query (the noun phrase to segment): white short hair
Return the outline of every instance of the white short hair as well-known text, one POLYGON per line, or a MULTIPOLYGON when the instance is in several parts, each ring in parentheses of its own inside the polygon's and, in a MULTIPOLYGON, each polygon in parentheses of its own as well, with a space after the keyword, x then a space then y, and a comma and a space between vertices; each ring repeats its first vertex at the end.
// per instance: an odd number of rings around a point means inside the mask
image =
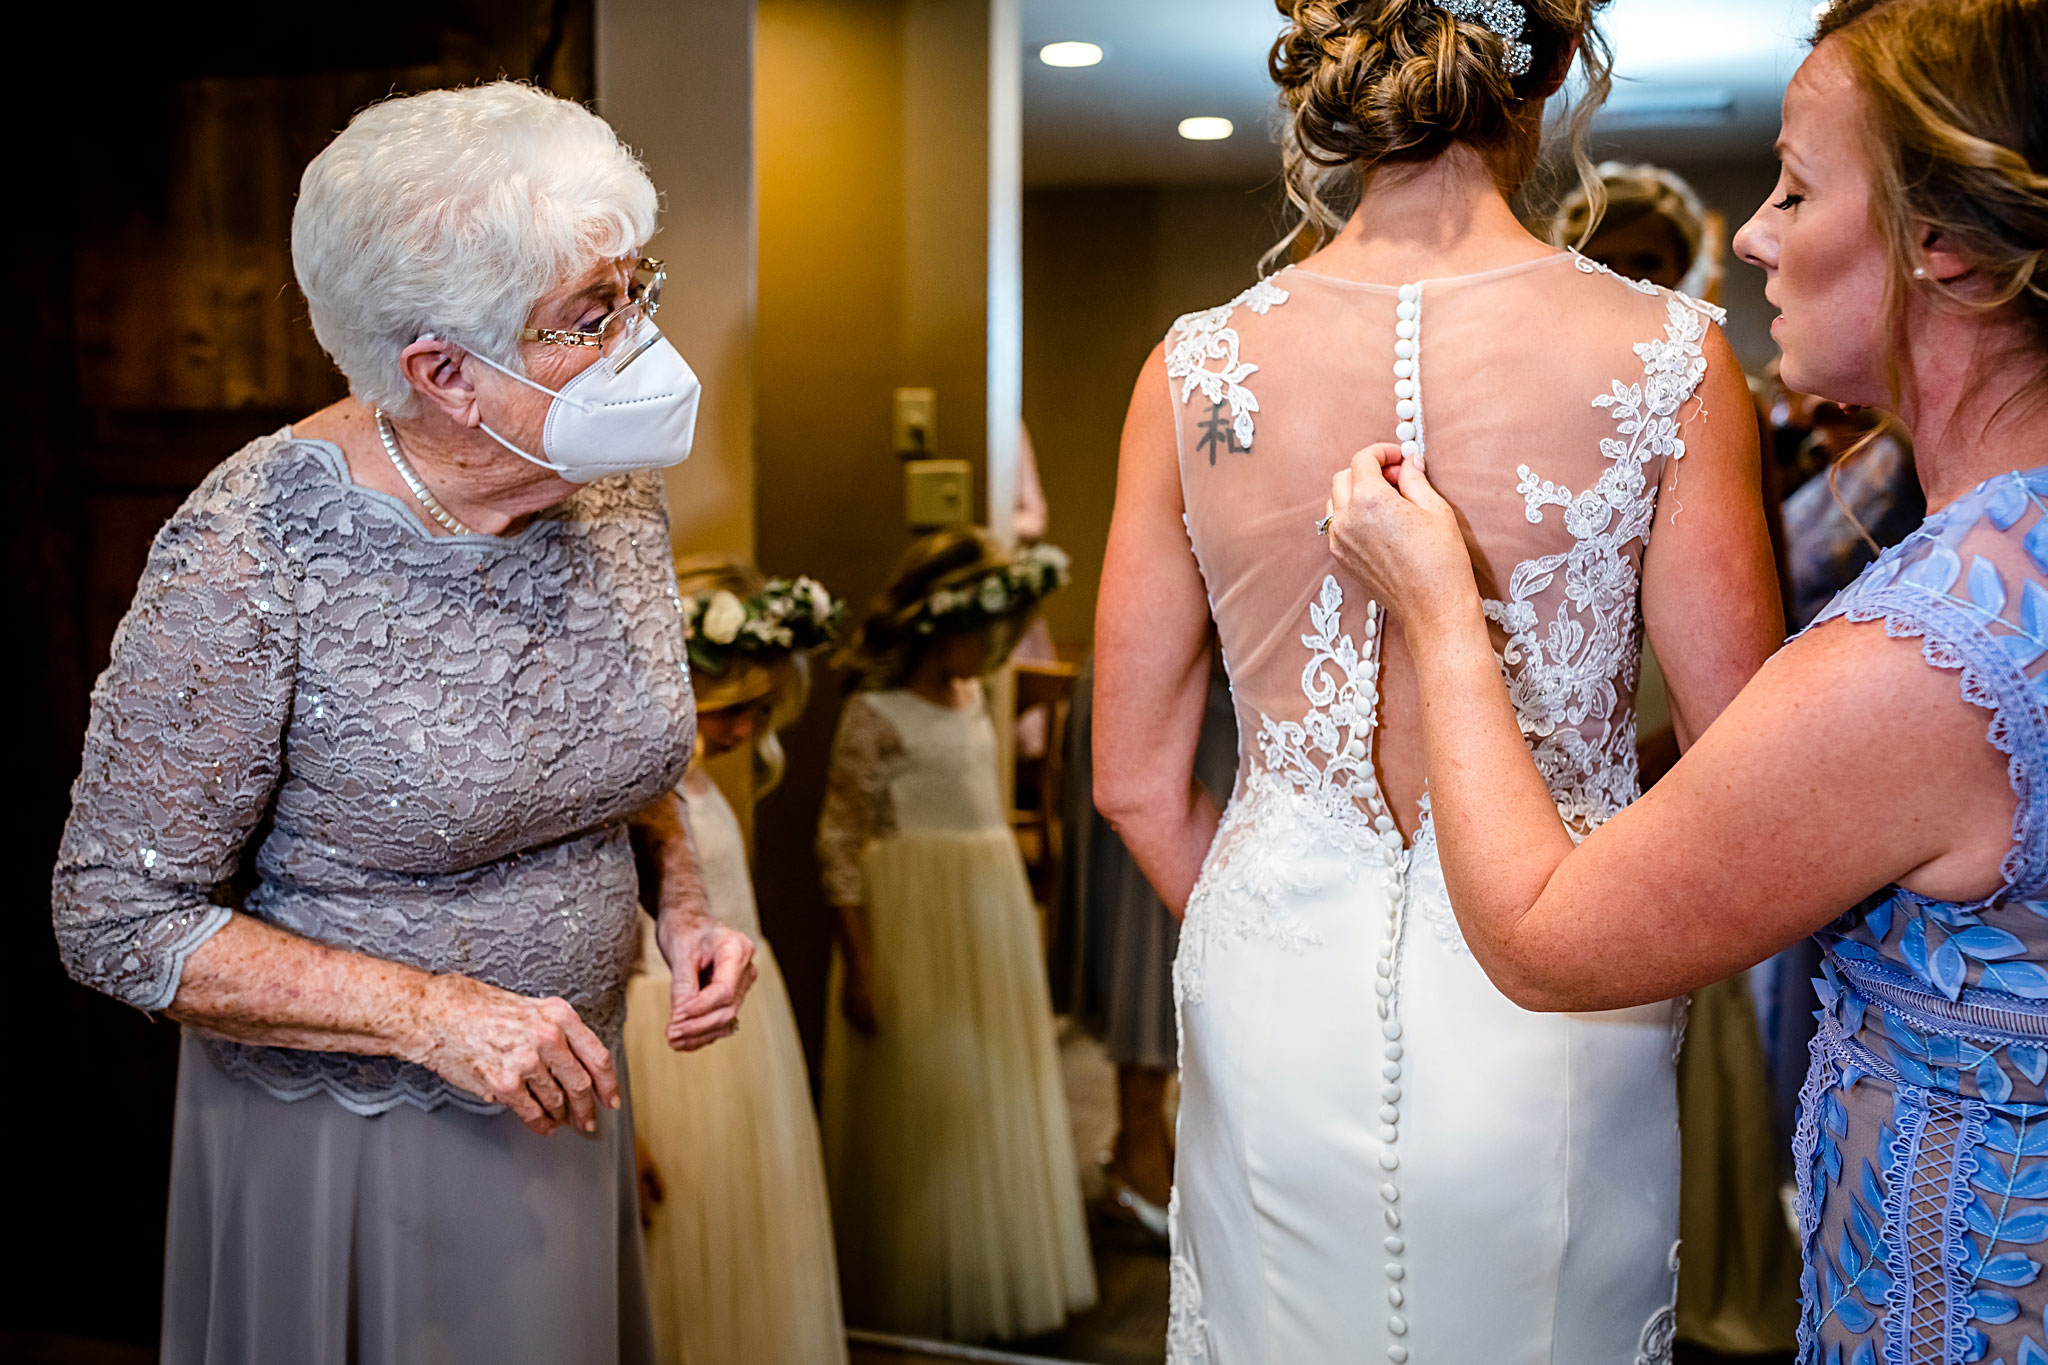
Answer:
POLYGON ((342 372, 357 400, 401 416, 413 414, 417 402, 399 364, 402 350, 429 331, 520 371, 517 337, 539 297, 601 260, 620 258, 653 236, 657 194, 641 164, 607 124, 588 109, 521 82, 501 82, 388 100, 365 109, 310 163, 303 175, 292 227, 293 262, 317 338, 342 372))

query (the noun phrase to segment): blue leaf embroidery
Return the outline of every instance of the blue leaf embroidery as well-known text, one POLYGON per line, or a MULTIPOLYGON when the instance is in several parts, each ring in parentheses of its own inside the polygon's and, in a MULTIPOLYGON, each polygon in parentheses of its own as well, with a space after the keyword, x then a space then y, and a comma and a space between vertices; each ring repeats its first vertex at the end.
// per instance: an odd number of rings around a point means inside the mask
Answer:
POLYGON ((1971 601, 1990 618, 1997 618, 2003 613, 2008 597, 1998 568, 1981 554, 1973 558, 1967 581, 1971 601))
POLYGON ((1835 1305, 1834 1315, 1850 1332, 1859 1333, 1868 1332, 1876 1322, 1876 1314, 1852 1297, 1842 1296, 1835 1305))
POLYGON ((1979 1273, 1978 1278, 2005 1287, 2020 1287, 2033 1283, 2040 1273, 2041 1265, 2022 1253, 2008 1252, 1990 1258, 1979 1273))
POLYGON ((1992 926, 1980 924, 1963 930, 1953 936, 1952 941, 1967 955, 1982 961, 1996 961, 2025 955, 2026 946, 2016 935, 1992 926))
POLYGON ((2028 1208, 2008 1215, 2002 1222, 1997 1234, 2000 1242, 2022 1245, 2033 1245, 2048 1240, 2048 1209, 2028 1208))
MULTIPOLYGON (((1938 593, 1946 594, 1963 571, 1960 557, 1952 550, 1943 545, 1936 544, 1931 546, 1924 557, 1907 568, 1901 576, 1901 581, 1938 593)), ((2036 536, 2040 537, 2042 553, 2048 555, 2048 532, 2044 532, 2044 524, 2038 524, 2027 536, 2027 546, 2030 554, 2034 553, 2036 536)), ((2044 573, 2048 573, 2048 564, 2044 564, 2042 555, 2035 555, 2036 564, 2041 565, 2044 573)))
POLYGON ((2027 510, 2029 501, 2024 488, 2008 483, 1997 492, 1987 505, 1986 514, 1999 530, 2009 530, 2027 510))
POLYGON ((1981 986, 2030 999, 2048 999, 2048 970, 2034 963, 2021 961, 1995 964, 1986 968, 1980 980, 1981 986))
POLYGON ((1960 950, 1953 939, 1945 939, 1930 957, 1930 970, 1933 983, 1952 1001, 1958 998, 1967 974, 1967 968, 1960 950))
POLYGON ((1969 1305, 1975 1320, 1991 1325, 1998 1325, 2014 1321, 2019 1315, 2019 1304, 2013 1297, 1991 1290, 1978 1290, 1969 1294, 1969 1305))
POLYGON ((2048 652, 2048 647, 2028 635, 2022 634, 1999 636, 1999 642, 2005 651, 2011 664, 2016 668, 2025 669, 2030 667, 2048 652))
POLYGON ((2008 1059, 2032 1082, 2039 1084, 2048 1076, 2048 1049, 2022 1044, 2012 1044, 2007 1049, 2008 1059))
POLYGON ((2024 547, 2037 569, 2044 573, 2048 573, 2048 518, 2037 522, 2024 538, 2024 547))
POLYGON ((2003 1103, 2010 1099, 2013 1088, 2010 1079, 1999 1066, 1995 1058, 1987 1057, 1977 1068, 1975 1074, 1980 1095, 1991 1103, 2003 1103))
POLYGON ((2048 641, 2048 590, 2035 580, 2028 578, 2022 582, 2020 624, 2026 634, 2038 641, 2048 641))
POLYGON ((1917 917, 1908 921, 1899 945, 1899 951, 1909 967, 1920 980, 1933 985, 1928 956, 1928 927, 1926 921, 1917 917))

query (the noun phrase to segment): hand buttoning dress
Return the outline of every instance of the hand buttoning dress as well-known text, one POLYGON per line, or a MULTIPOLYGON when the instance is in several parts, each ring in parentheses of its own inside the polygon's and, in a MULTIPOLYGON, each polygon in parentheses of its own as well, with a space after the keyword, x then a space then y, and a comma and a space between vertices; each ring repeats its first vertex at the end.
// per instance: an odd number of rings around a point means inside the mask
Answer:
POLYGON ((1382 612, 1344 582, 1315 530, 1333 476, 1363 444, 1398 433, 1467 522, 1486 608, 1520 725, 1564 820, 1581 836, 1634 800, 1640 568, 1661 500, 1682 495, 1680 422, 1708 368, 1701 345, 1717 311, 1558 253, 1477 275, 1386 288, 1290 267, 1222 307, 1181 319, 1165 343, 1189 533, 1223 644, 1244 738, 1238 785, 1188 907, 1176 970, 1184 1074, 1174 1206, 1169 1360, 1178 1365, 1648 1365, 1670 1358, 1677 1245, 1679 1156, 1673 1065, 1680 1010, 1670 1003, 1604 1014, 1533 1015, 1501 996, 1465 948, 1449 903, 1428 819, 1415 676, 1404 650, 1382 653, 1382 612))

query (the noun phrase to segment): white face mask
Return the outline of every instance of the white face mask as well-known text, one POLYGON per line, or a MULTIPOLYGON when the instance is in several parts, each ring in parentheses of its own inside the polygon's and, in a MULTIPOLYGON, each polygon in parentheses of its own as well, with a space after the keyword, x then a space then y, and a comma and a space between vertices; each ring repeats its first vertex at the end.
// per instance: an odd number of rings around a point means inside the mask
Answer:
POLYGON ((698 378, 666 338, 658 333, 652 343, 637 353, 623 372, 602 356, 555 391, 473 351, 472 358, 553 398, 543 427, 543 459, 523 450, 483 423, 482 431, 514 453, 575 483, 586 483, 615 473, 671 467, 685 460, 691 451, 701 391, 698 378))

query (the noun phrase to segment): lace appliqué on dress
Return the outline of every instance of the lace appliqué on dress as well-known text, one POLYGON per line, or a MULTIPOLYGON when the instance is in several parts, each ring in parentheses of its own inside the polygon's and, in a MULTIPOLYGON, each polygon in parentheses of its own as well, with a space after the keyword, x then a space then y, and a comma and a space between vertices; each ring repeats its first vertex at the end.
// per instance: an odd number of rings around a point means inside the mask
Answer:
POLYGON ((1682 1241, 1673 1243, 1667 1263, 1673 1276, 1673 1303, 1659 1308, 1646 1323, 1641 1335, 1633 1365, 1672 1365, 1677 1331, 1676 1299, 1677 1279, 1681 1265, 1682 1241))
POLYGON ((1507 600, 1485 602, 1486 615, 1507 633, 1501 665, 1523 732, 1563 818, 1577 831, 1589 830, 1619 811, 1638 795, 1634 719, 1624 703, 1636 680, 1640 571, 1628 547, 1647 540, 1656 511, 1656 486, 1647 473, 1652 462, 1682 458, 1685 451, 1678 415, 1707 372, 1702 347, 1709 316, 1677 295, 1668 296, 1666 336, 1635 347, 1646 368, 1640 384, 1618 382, 1593 405, 1613 412, 1618 435, 1602 441, 1602 454, 1610 463, 1592 488, 1580 493, 1540 478, 1526 465, 1518 470, 1528 521, 1540 524, 1548 507, 1561 507, 1573 544, 1563 553, 1523 561, 1511 573, 1507 600), (1534 601, 1563 575, 1563 598, 1547 622, 1540 618, 1534 601))
POLYGON ((1177 1186, 1170 1192, 1168 1210, 1170 1258, 1169 1314, 1165 1355, 1166 1365, 1194 1365, 1208 1359, 1208 1324, 1203 1315, 1203 1301, 1199 1278, 1192 1261, 1182 1250, 1179 1215, 1179 1190, 1177 1186))
POLYGON ((1188 905, 1174 973, 1176 997, 1186 1003, 1200 1003, 1203 952, 1214 939, 1272 942, 1297 953, 1323 941, 1305 922, 1282 907, 1287 895, 1313 896, 1321 887, 1294 872, 1318 849, 1344 854, 1354 880, 1363 868, 1377 864, 1390 875, 1399 875, 1401 838, 1381 796, 1369 751, 1377 720, 1379 609, 1373 605, 1364 628, 1368 646, 1362 652, 1349 634, 1340 634, 1343 591, 1334 578, 1326 575, 1318 600, 1310 604, 1311 632, 1301 638, 1310 653, 1301 681, 1309 707, 1301 722, 1278 722, 1262 715, 1258 742, 1262 759, 1229 807, 1188 905))
POLYGON ((1239 334, 1228 323, 1240 305, 1261 316, 1290 298, 1270 277, 1257 283, 1230 303, 1181 317, 1169 332, 1166 360, 1168 379, 1180 382, 1180 401, 1184 404, 1198 387, 1211 406, 1227 406, 1231 411, 1233 435, 1240 446, 1250 450, 1254 435, 1254 414, 1260 410, 1257 400, 1245 383, 1260 367, 1241 360, 1239 334))
POLYGON ((896 834, 896 818, 888 783, 900 768, 905 752, 902 738, 891 723, 863 696, 857 695, 847 701, 834 742, 816 842, 823 886, 835 905, 859 905, 867 898, 861 859, 871 842, 896 834))

